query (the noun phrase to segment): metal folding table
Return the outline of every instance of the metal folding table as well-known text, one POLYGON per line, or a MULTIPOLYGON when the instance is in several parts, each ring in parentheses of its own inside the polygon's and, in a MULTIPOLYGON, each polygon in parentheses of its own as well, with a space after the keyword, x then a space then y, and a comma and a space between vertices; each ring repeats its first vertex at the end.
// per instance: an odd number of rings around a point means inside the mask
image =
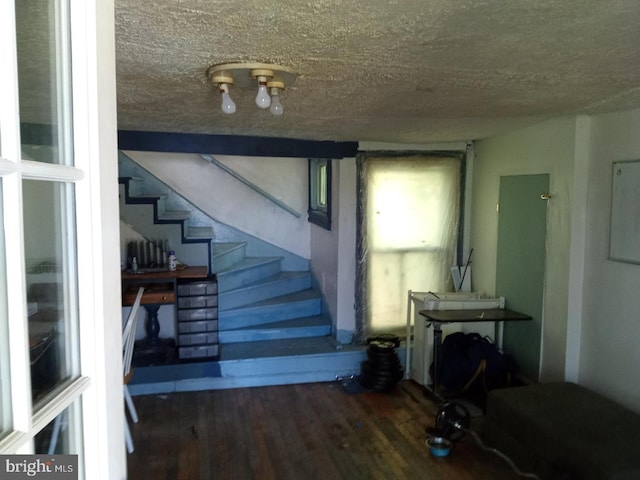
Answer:
POLYGON ((531 316, 510 310, 496 308, 494 309, 473 309, 451 310, 420 310, 419 314, 425 318, 425 321, 433 326, 434 339, 433 344, 433 369, 431 393, 440 400, 443 400, 438 391, 438 375, 441 358, 440 348, 442 343, 442 325, 451 323, 489 322, 520 321, 531 320, 531 316))

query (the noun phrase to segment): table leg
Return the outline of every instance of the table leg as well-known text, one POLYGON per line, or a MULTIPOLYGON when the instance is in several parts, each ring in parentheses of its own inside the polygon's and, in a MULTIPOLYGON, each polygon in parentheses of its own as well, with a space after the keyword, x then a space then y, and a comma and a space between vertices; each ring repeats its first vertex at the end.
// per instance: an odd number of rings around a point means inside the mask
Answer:
POLYGON ((159 337, 160 325, 158 318, 158 312, 162 304, 144 304, 147 315, 145 327, 146 331, 146 338, 135 342, 133 366, 161 365, 175 363, 177 360, 175 340, 172 338, 163 339, 159 337))
POLYGON ((433 327, 433 359, 432 363, 433 367, 431 378, 432 381, 431 388, 426 388, 438 403, 444 402, 444 398, 439 393, 439 371, 441 360, 441 353, 440 349, 442 341, 442 331, 440 322, 430 322, 433 327))
POLYGON ((160 327, 158 317, 158 313, 160 306, 159 304, 152 304, 148 305, 144 305, 147 312, 146 330, 147 336, 147 340, 150 344, 154 344, 158 342, 160 327))
POLYGON ((433 357, 433 379, 432 377, 433 384, 432 386, 434 395, 439 396, 438 390, 439 382, 439 370, 441 362, 441 353, 440 349, 442 341, 442 332, 441 325, 437 322, 432 322, 434 330, 433 357))

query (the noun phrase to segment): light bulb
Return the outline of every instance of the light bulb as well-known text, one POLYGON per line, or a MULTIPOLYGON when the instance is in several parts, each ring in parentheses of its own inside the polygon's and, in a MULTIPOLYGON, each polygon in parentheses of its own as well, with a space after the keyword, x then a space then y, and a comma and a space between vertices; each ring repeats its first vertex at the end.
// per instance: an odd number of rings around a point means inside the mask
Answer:
POLYGON ((222 95, 222 99, 221 108, 224 113, 229 114, 233 114, 236 110, 236 105, 229 95, 229 89, 227 84, 221 83, 220 86, 220 91, 222 95))
POLYGON ((274 115, 279 116, 283 114, 284 109, 280 99, 279 93, 279 89, 274 87, 275 88, 271 88, 271 101, 270 112, 274 115))
POLYGON ((255 98, 255 102, 258 107, 264 109, 269 108, 271 104, 271 98, 268 93, 267 88, 267 78, 264 76, 258 76, 257 78, 259 85, 257 94, 255 98))

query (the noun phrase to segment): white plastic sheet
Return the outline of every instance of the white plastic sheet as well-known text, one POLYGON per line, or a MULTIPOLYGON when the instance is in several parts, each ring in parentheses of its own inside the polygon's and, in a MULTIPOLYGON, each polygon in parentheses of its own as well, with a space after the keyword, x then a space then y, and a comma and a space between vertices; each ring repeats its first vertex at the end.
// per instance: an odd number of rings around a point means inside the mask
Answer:
POLYGON ((360 339, 376 332, 404 332, 406 321, 406 295, 408 290, 433 291, 453 291, 451 268, 456 262, 460 216, 462 158, 454 154, 442 155, 417 155, 406 157, 366 157, 359 160, 360 187, 359 196, 358 292, 357 315, 360 339))

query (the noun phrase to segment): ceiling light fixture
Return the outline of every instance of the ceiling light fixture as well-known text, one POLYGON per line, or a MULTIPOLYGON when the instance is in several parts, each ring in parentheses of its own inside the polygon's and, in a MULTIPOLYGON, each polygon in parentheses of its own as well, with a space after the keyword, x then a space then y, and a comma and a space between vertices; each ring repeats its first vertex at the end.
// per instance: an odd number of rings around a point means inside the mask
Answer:
POLYGON ((236 111, 236 106, 229 94, 229 87, 249 87, 257 82, 258 88, 255 100, 256 105, 262 109, 269 109, 272 114, 276 116, 283 115, 284 109, 279 95, 285 88, 286 83, 291 84, 295 79, 295 75, 288 68, 273 64, 253 63, 231 63, 227 64, 215 65, 209 68, 207 73, 213 85, 219 88, 222 95, 222 101, 221 108, 224 113, 231 114, 236 111))

